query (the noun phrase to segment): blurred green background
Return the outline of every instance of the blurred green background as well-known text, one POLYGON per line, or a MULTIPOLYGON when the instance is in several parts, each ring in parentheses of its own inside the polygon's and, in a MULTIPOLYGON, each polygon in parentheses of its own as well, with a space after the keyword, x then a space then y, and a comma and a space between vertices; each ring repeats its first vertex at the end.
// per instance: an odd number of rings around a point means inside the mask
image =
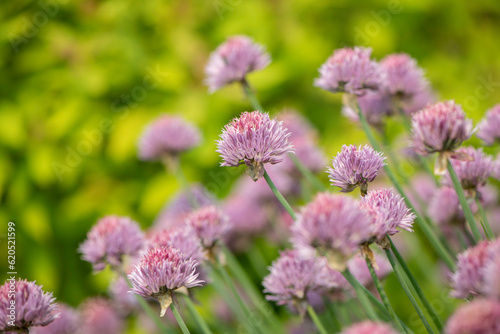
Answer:
MULTIPOLYGON (((248 77, 262 102, 272 114, 285 107, 297 108, 319 129, 321 146, 330 157, 345 143, 364 143, 365 138, 356 125, 340 115, 340 97, 312 86, 318 68, 336 48, 361 44, 371 46, 377 60, 392 52, 407 52, 419 61, 440 98, 455 99, 477 123, 484 111, 500 101, 500 4, 497 0, 464 2, 451 0, 396 1, 220 0, 197 1, 67 0, 31 1, 17 0, 0 3, 0 204, 1 239, 0 268, 6 268, 5 232, 8 220, 17 223, 17 269, 19 276, 40 282, 60 300, 76 305, 88 295, 100 293, 106 289, 106 280, 92 274, 90 265, 82 261, 76 250, 95 221, 105 214, 129 215, 147 228, 167 200, 179 189, 179 184, 158 165, 137 160, 137 139, 145 125, 162 113, 178 113, 200 126, 204 139, 203 144, 183 157, 185 172, 190 181, 211 182, 219 162, 214 143, 222 127, 229 119, 250 108, 239 87, 234 85, 209 96, 203 83, 204 67, 210 52, 230 35, 246 34, 267 47, 273 59, 269 67, 248 77), (148 84, 153 72, 155 85, 148 84)), ((227 195, 228 188, 216 190, 219 197, 227 195)))

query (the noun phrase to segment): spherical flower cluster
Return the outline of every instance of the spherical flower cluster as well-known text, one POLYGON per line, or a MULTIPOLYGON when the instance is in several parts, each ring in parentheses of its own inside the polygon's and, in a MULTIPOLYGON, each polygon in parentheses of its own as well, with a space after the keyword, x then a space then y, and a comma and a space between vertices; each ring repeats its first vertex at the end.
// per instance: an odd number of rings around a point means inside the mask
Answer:
POLYGON ((194 211, 186 217, 186 222, 193 230, 194 235, 196 235, 200 241, 203 248, 209 250, 213 248, 219 240, 222 240, 228 232, 230 227, 228 217, 214 206, 208 206, 194 211))
POLYGON ((303 303, 306 299, 306 294, 312 290, 317 290, 321 288, 332 288, 331 282, 328 278, 328 272, 325 270, 326 264, 325 260, 312 258, 307 259, 301 258, 296 250, 282 252, 279 258, 274 262, 270 268, 270 274, 263 279, 264 293, 268 293, 265 299, 276 301, 278 305, 290 304, 296 307, 299 311, 305 309, 303 303))
POLYGON ((500 243, 496 241, 496 245, 492 245, 489 251, 489 258, 486 262, 484 266, 481 270, 481 275, 483 278, 483 284, 481 290, 481 292, 484 296, 500 300, 500 243))
MULTIPOLYGON (((464 189, 475 191, 481 186, 485 185, 487 180, 493 171, 493 161, 491 157, 483 152, 482 148, 476 149, 470 146, 461 148, 456 152, 469 156, 470 160, 465 161, 452 159, 451 162, 456 173, 464 189)), ((453 186, 451 179, 447 173, 446 176, 442 180, 445 185, 451 187, 453 186)))
POLYGON ((500 333, 500 302, 492 300, 479 299, 466 304, 461 305, 449 319, 446 326, 445 333, 448 334, 489 334, 500 333))
POLYGON ((419 68, 416 61, 406 54, 390 54, 380 61, 380 65, 386 76, 385 90, 393 97, 397 98, 402 101, 407 100, 411 100, 416 95, 427 87, 428 83, 425 78, 423 70, 419 68))
POLYGON ((345 270, 346 263, 349 258, 360 249, 360 245, 368 241, 373 233, 373 220, 360 206, 359 202, 349 197, 325 193, 321 193, 316 196, 314 200, 302 209, 297 219, 291 228, 292 238, 292 242, 295 248, 311 256, 317 254, 326 256, 331 267, 340 271, 345 270))
POLYGON ((329 177, 331 184, 340 188, 342 192, 350 192, 359 186, 362 194, 366 194, 368 185, 368 182, 372 182, 378 174, 381 168, 385 165, 384 158, 381 152, 377 152, 369 146, 366 146, 357 148, 353 145, 343 145, 341 151, 332 159, 332 167, 328 167, 329 177))
POLYGON ((198 264, 193 258, 186 258, 184 254, 180 253, 177 249, 164 247, 158 247, 147 252, 137 265, 129 276, 132 286, 132 292, 147 298, 152 297, 158 299, 162 309, 160 315, 164 316, 166 310, 172 301, 172 292, 181 288, 186 289, 202 285, 203 281, 198 279, 198 275, 196 271, 198 264))
POLYGON ((395 334, 397 333, 390 325, 383 323, 368 321, 363 321, 365 322, 358 323, 350 326, 342 331, 341 334, 395 334))
POLYGON ((331 92, 343 92, 360 96, 364 94, 369 90, 376 90, 384 84, 385 77, 379 65, 376 61, 370 59, 372 50, 370 48, 356 47, 354 48, 346 48, 335 50, 332 56, 319 68, 320 77, 316 79, 314 85, 331 92))
POLYGON ((412 120, 412 145, 417 153, 424 156, 435 152, 439 152, 440 156, 436 164, 435 174, 443 175, 446 168, 447 160, 450 156, 454 158, 467 159, 462 155, 453 153, 460 146, 462 142, 468 139, 472 133, 472 121, 466 118, 463 109, 453 101, 446 101, 437 103, 427 107, 413 115, 412 120))
POLYGON ((164 229, 153 232, 148 239, 147 244, 148 249, 150 249, 163 246, 177 249, 188 258, 192 258, 200 264, 206 259, 206 255, 202 245, 194 230, 189 227, 178 228, 164 229))
POLYGON ((384 188, 368 192, 368 193, 362 200, 361 204, 374 219, 375 224, 373 232, 377 241, 382 241, 386 235, 393 235, 397 233, 400 228, 411 232, 413 222, 416 217, 406 205, 403 197, 389 188, 384 188))
POLYGON ((500 104, 498 104, 488 111, 487 110, 486 116, 478 125, 478 129, 477 136, 481 139, 488 145, 493 145, 496 141, 500 140, 500 104))
POLYGON ((79 318, 77 312, 72 308, 66 305, 58 303, 58 311, 60 311, 60 315, 53 322, 46 326, 40 327, 35 327, 30 329, 30 333, 35 334, 73 334, 77 331, 79 318))
POLYGON ((0 288, 0 331, 28 332, 29 328, 37 326, 46 326, 55 320, 59 315, 57 306, 54 302, 56 298, 53 298, 52 293, 48 293, 43 291, 41 286, 26 280, 7 280, 0 288), (15 300, 15 308, 14 312, 10 309, 12 300, 15 300), (14 293, 14 299, 9 296, 14 293))
POLYGON ((124 332, 124 325, 122 320, 106 299, 102 298, 90 298, 82 305, 80 315, 82 320, 76 333, 81 334, 119 334, 124 332))
POLYGON ((143 133, 139 141, 139 150, 138 154, 140 159, 148 161, 164 160, 175 157, 179 154, 192 148, 198 145, 200 141, 200 135, 199 131, 193 124, 189 123, 182 118, 177 116, 167 115, 162 115, 147 127, 143 133))
POLYGON ((245 112, 225 126, 219 140, 217 141, 218 151, 223 160, 222 166, 231 166, 236 167, 244 163, 247 165, 247 172, 255 182, 264 175, 264 164, 268 163, 273 164, 281 162, 285 153, 293 152, 293 147, 288 139, 290 134, 283 126, 282 122, 270 119, 268 114, 257 111, 245 112))
POLYGON ((487 241, 482 241, 482 242, 458 255, 458 260, 456 270, 452 277, 452 296, 456 298, 466 298, 480 294, 483 284, 483 273, 482 269, 489 258, 489 247, 491 246, 491 242, 487 241))
POLYGON ((80 246, 79 251, 83 254, 82 258, 87 261, 93 264, 94 270, 98 271, 104 269, 107 264, 114 266, 122 266, 124 256, 134 256, 138 254, 144 243, 144 237, 139 225, 128 217, 110 216, 106 216, 98 221, 92 228, 87 235, 87 239, 80 246))
POLYGON ((458 197, 454 189, 450 187, 440 187, 431 198, 428 209, 428 216, 441 227, 459 226, 466 222, 459 201, 458 197))
POLYGON ((238 81, 243 81, 248 73, 265 68, 270 64, 271 60, 269 55, 261 45, 254 43, 251 38, 244 36, 234 36, 229 38, 226 42, 219 46, 211 55, 205 69, 206 77, 206 83, 209 87, 209 91, 213 92, 230 83, 238 81))
POLYGON ((125 316, 129 315, 139 308, 139 304, 137 299, 135 295, 128 293, 130 287, 127 281, 122 277, 120 276, 113 281, 112 281, 109 287, 108 291, 111 298, 110 302, 112 306, 121 316, 125 316))

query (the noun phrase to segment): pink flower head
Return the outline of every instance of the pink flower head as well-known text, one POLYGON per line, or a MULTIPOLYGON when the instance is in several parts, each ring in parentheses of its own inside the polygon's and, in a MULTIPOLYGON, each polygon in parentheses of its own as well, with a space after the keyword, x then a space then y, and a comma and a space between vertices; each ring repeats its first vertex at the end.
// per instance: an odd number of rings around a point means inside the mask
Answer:
POLYGON ((360 249, 360 245, 366 242, 373 233, 373 220, 365 211, 361 206, 359 202, 349 197, 326 193, 321 193, 316 196, 314 200, 302 209, 297 219, 291 229, 292 237, 292 242, 295 248, 302 251, 311 256, 317 254, 326 256, 331 267, 340 271, 344 269, 349 258, 360 249))
POLYGON ((268 293, 265 299, 276 301, 278 305, 282 305, 287 304, 295 306, 299 311, 304 310, 304 302, 309 291, 333 287, 332 283, 328 276, 328 271, 326 271, 326 263, 324 259, 312 258, 303 259, 296 250, 289 250, 281 253, 279 258, 274 262, 270 268, 270 274, 263 279, 264 293, 268 293))
POLYGON ((194 230, 187 226, 183 227, 179 227, 170 229, 164 229, 157 231, 153 231, 148 239, 147 246, 150 249, 163 246, 177 249, 188 258, 193 258, 200 264, 206 259, 206 255, 201 243, 194 230))
POLYGON ((166 310, 172 301, 172 292, 178 289, 187 289, 198 286, 201 286, 204 281, 198 279, 198 273, 195 272, 198 264, 193 258, 187 258, 178 249, 163 247, 159 247, 153 249, 146 253, 129 276, 132 286, 131 292, 147 298, 152 297, 158 299, 162 309, 161 316, 164 316, 166 310))
POLYGON ((110 283, 109 289, 109 294, 111 298, 110 302, 112 306, 121 316, 125 316, 129 315, 140 307, 136 296, 129 293, 128 292, 130 288, 128 283, 123 277, 119 276, 110 283))
POLYGON ((480 299, 461 305, 449 319, 446 326, 445 333, 448 334, 491 334, 500 333, 500 302, 492 300, 480 299))
MULTIPOLYGON (((393 108, 391 98, 387 93, 379 91, 374 92, 370 92, 358 98, 359 107, 369 124, 381 130, 386 117, 393 114, 393 108)), ((349 105, 343 105, 342 112, 346 117, 355 122, 359 122, 359 116, 357 110, 355 110, 349 105)))
POLYGON ((94 270, 99 271, 105 268, 107 264, 114 266, 122 266, 124 256, 137 256, 144 243, 144 236, 138 224, 128 217, 110 216, 106 216, 98 221, 92 228, 87 235, 87 239, 80 246, 79 251, 83 254, 82 258, 87 261, 93 264, 94 270))
POLYGON ((428 82, 425 78, 423 70, 419 68, 416 61, 406 54, 390 54, 380 61, 380 65, 386 76, 386 82, 385 89, 390 95, 399 99, 402 101, 411 100, 428 86, 428 82))
POLYGON ((264 164, 268 163, 273 164, 281 162, 285 153, 293 152, 293 146, 288 140, 290 133, 283 127, 283 123, 274 119, 270 119, 268 114, 257 111, 245 112, 225 126, 219 140, 217 141, 218 151, 223 160, 222 166, 231 166, 236 167, 244 163, 247 165, 247 172, 255 182, 264 175, 264 164))
POLYGON ((91 298, 84 302, 81 308, 81 312, 80 313, 81 319, 78 330, 76 332, 79 334, 119 334, 124 332, 124 325, 122 320, 106 299, 102 298, 91 298))
MULTIPOLYGON (((349 270, 358 281, 363 285, 368 287, 373 285, 373 281, 370 273, 364 256, 358 255, 350 259, 347 264, 349 270)), ((392 267, 386 257, 382 256, 377 253, 374 253, 374 258, 378 268, 375 269, 378 278, 382 280, 388 275, 392 272, 392 267)))
POLYGON ((332 56, 319 68, 320 77, 315 80, 315 86, 333 92, 343 92, 360 96, 364 94, 369 90, 375 90, 382 86, 385 79, 379 65, 376 61, 370 59, 372 50, 370 48, 356 47, 354 48, 344 48, 335 50, 332 56))
POLYGON ((341 151, 332 159, 332 167, 328 167, 329 177, 331 184, 340 188, 342 192, 350 192, 359 186, 363 195, 367 192, 368 182, 372 182, 378 174, 380 170, 385 164, 385 157, 383 157, 381 152, 376 151, 368 145, 357 148, 353 145, 343 145, 341 151))
POLYGON ((200 241, 203 248, 209 250, 216 246, 217 242, 223 239, 228 232, 230 227, 228 217, 214 206, 208 206, 194 211, 186 217, 186 222, 193 230, 194 235, 196 235, 200 241))
POLYGON ((492 108, 493 109, 488 110, 485 117, 478 125, 478 129, 477 136, 481 139, 488 145, 493 145, 496 141, 500 140, 500 104, 498 104, 492 108))
POLYGON ((209 91, 212 93, 224 86, 233 82, 245 80, 246 75, 251 72, 265 68, 270 64, 271 59, 268 53, 266 53, 264 47, 254 42, 251 38, 244 36, 233 36, 217 48, 211 55, 205 69, 206 77, 205 83, 209 86, 209 91))
POLYGON ((452 296, 456 298, 467 298, 479 294, 483 284, 483 273, 482 269, 489 258, 489 248, 492 242, 486 241, 482 241, 482 242, 458 255, 458 260, 456 270, 452 277, 452 296))
POLYGON ((52 322, 46 326, 36 327, 30 329, 30 333, 35 334, 72 334, 77 332, 78 324, 78 315, 76 311, 72 308, 66 305, 58 303, 58 311, 60 311, 60 315, 52 322))
POLYGON ((399 193, 395 193, 391 188, 383 188, 377 190, 371 191, 363 198, 361 204, 374 219, 375 224, 374 229, 374 236, 379 242, 387 235, 393 235, 400 231, 397 229, 403 229, 412 232, 412 225, 415 218, 416 217, 406 205, 404 199, 399 193))
POLYGON ((461 106, 452 101, 435 103, 414 114, 412 118, 412 145, 417 153, 424 156, 435 152, 444 153, 449 153, 453 152, 460 146, 462 142, 470 138, 472 131, 472 121, 466 118, 461 106))
POLYGON ((442 187, 437 190, 434 196, 430 197, 431 199, 429 203, 428 212, 429 217, 435 222, 442 227, 455 225, 459 226, 463 224, 465 220, 459 201, 458 197, 454 189, 450 187, 442 187))
POLYGON ((26 280, 7 280, 0 288, 0 331, 28 333, 29 328, 36 326, 46 326, 55 320, 59 315, 57 304, 54 303, 55 299, 52 294, 43 291, 42 286, 26 280), (15 301, 14 312, 10 309, 12 300, 15 301), (15 295, 12 299, 11 294, 15 295), (12 327, 12 320, 14 325, 12 327))
POLYGON ((495 298, 500 301, 500 240, 498 239, 490 246, 489 251, 489 257, 481 270, 482 272, 481 274, 483 278, 483 285, 481 291, 484 296, 491 298, 495 298))
POLYGON ((352 325, 342 331, 341 334, 397 334, 397 332, 388 324, 370 321, 365 321, 352 325))
MULTIPOLYGON (((476 149, 470 146, 458 149, 456 152, 469 156, 470 160, 465 161, 461 160, 452 159, 451 162, 458 177, 461 182, 463 189, 476 191, 480 187, 485 185, 487 180, 491 175, 493 171, 493 161, 492 157, 484 153, 482 148, 476 149)), ((453 186, 450 176, 447 173, 442 180, 445 185, 451 187, 453 186)))
POLYGON ((192 124, 186 121, 182 118, 178 116, 166 115, 162 115, 150 124, 143 133, 139 141, 139 158, 148 161, 153 161, 162 160, 169 157, 173 157, 198 145, 200 141, 200 134, 198 129, 192 124))

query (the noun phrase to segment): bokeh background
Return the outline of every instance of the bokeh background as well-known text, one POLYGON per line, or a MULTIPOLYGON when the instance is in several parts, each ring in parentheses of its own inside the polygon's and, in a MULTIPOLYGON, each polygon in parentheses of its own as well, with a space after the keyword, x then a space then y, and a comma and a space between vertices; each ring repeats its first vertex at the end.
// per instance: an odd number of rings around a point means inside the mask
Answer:
MULTIPOLYGON (((203 83, 204 67, 210 52, 230 35, 247 34, 266 47, 274 59, 269 67, 248 77, 263 105, 273 114, 285 107, 296 108, 319 129, 321 146, 330 158, 346 143, 362 144, 367 140, 357 125, 342 117, 340 97, 312 86, 318 68, 335 48, 357 45, 371 46, 377 60, 392 52, 405 52, 417 59, 441 99, 456 99, 476 123, 500 98, 500 3, 496 0, 465 1, 443 0, 337 1, 279 0, 136 1, 128 0, 43 0, 37 1, 15 0, 0 3, 0 163, 0 268, 6 268, 5 232, 7 221, 15 221, 17 228, 17 270, 19 275, 42 284, 60 300, 76 306, 87 296, 105 293, 107 286, 106 273, 93 275, 89 264, 82 261, 76 249, 97 219, 106 214, 129 215, 146 227, 150 226, 158 212, 180 187, 173 176, 165 172, 160 164, 142 162, 137 159, 137 140, 145 125, 162 113, 176 113, 197 124, 203 133, 203 144, 182 157, 185 173, 190 181, 210 184, 220 169, 214 143, 223 125, 241 112, 251 108, 237 84, 210 95, 203 83)), ((389 296, 395 300, 404 316, 410 316, 413 309, 399 290, 390 291, 394 276, 388 280, 389 296)), ((432 296, 446 295, 443 283, 426 286, 432 296)), ((428 273, 416 273, 438 281, 443 280, 438 265, 428 273)), ((212 187, 218 197, 225 197, 229 187, 212 187)), ((453 302, 446 301, 443 313, 453 310, 453 302)), ((388 127, 392 137, 396 137, 399 127, 388 127)))

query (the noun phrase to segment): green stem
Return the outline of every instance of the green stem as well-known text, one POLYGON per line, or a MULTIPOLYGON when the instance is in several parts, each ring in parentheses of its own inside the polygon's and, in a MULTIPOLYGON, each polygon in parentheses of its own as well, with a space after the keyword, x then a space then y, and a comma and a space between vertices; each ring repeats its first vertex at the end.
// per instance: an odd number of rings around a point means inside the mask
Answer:
POLYGON ((327 334, 327 332, 316 313, 313 308, 312 306, 308 305, 307 307, 307 311, 309 315, 315 324, 315 325, 321 334, 327 334))
POLYGON ((478 228, 473 214, 468 203, 466 198, 460 181, 450 161, 448 159, 447 164, 447 168, 455 190, 458 196, 462 210, 472 232, 475 240, 475 242, 479 242, 482 238, 478 228))
POLYGON ((476 196, 476 201, 480 215, 481 218, 480 221, 485 232, 487 239, 491 241, 495 238, 495 236, 492 230, 482 204, 480 200, 476 196))
POLYGON ((182 318, 175 305, 175 303, 171 303, 170 306, 175 318, 181 329, 183 334, 190 334, 190 332, 187 327, 182 318))
POLYGON ((253 109, 256 110, 260 111, 264 111, 261 104, 260 103, 254 92, 245 77, 241 82, 241 84, 245 93, 251 104, 253 109))
POLYGON ((295 166, 303 175, 308 181, 311 184, 319 191, 326 191, 326 188, 320 180, 302 163, 294 153, 289 153, 288 155, 291 160, 295 166))
POLYGON ((200 328, 203 334, 212 334, 212 332, 207 324, 203 318, 198 311, 196 307, 189 296, 185 295, 184 298, 187 307, 190 313, 200 328))
MULTIPOLYGON (((167 334, 170 334, 171 332, 155 313, 146 300, 141 297, 142 296, 136 295, 136 299, 137 299, 140 305, 145 312, 153 321, 156 325, 160 332, 167 334)), ((119 274, 123 277, 129 286, 129 287, 133 287, 125 272, 120 272, 119 274)))
POLYGON ((391 249, 395 256, 399 264, 400 264, 408 278, 416 293, 423 304, 428 313, 432 317, 433 322, 441 333, 443 326, 441 322, 435 311, 425 296, 419 285, 417 281, 412 274, 403 258, 396 247, 392 241, 390 237, 388 237, 391 247, 391 249))
POLYGON ((393 255, 389 249, 386 249, 385 252, 401 286, 415 309, 422 322, 429 333, 435 333, 426 318, 423 312, 415 299, 412 294, 404 279, 403 273, 402 273, 399 264, 398 266, 393 255))
MULTIPOLYGON (((436 252, 439 256, 451 270, 454 270, 455 263, 453 259, 439 239, 432 230, 431 226, 425 218, 418 213, 415 220, 421 227, 424 233, 436 252)), ((417 213, 417 211, 411 202, 397 179, 387 164, 384 168, 390 180, 396 189, 403 197, 407 206, 414 212, 417 213)), ((363 129, 366 134, 368 139, 375 150, 382 151, 370 128, 363 113, 359 111, 359 107, 357 107, 358 113, 363 129)))
POLYGON ((323 300, 325 304, 329 314, 329 318, 331 321, 331 325, 332 323, 335 332, 340 332, 342 327, 342 325, 338 319, 336 310, 333 303, 325 297, 323 297, 323 300))
POLYGON ((276 187, 272 181, 266 170, 264 170, 264 177, 270 188, 276 197, 286 210, 292 218, 294 220, 296 220, 296 215, 294 211, 290 205, 276 187))
POLYGON ((365 293, 362 288, 363 286, 359 283, 348 269, 347 269, 342 272, 343 275, 352 286, 355 290, 359 300, 367 314, 368 318, 374 321, 378 321, 378 316, 369 301, 365 293))
POLYGON ((386 309, 391 316, 394 322, 398 327, 398 328, 406 333, 406 332, 401 322, 389 301, 389 300, 372 264, 370 259, 367 256, 365 259, 371 276, 374 284, 379 294, 386 309))

